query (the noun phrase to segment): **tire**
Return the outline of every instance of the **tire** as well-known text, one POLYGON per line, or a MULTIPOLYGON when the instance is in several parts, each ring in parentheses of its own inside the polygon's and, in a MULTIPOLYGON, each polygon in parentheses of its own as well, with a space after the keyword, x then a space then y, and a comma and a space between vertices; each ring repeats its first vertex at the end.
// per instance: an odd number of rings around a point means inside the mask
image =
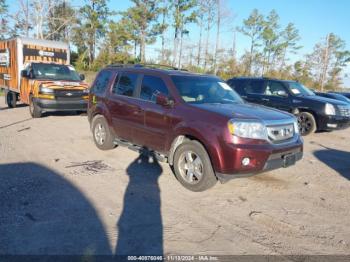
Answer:
POLYGON ((96 116, 93 120, 92 128, 93 138, 96 146, 101 150, 110 150, 116 147, 115 143, 114 145, 114 140, 115 138, 113 134, 110 129, 106 120, 103 116, 99 115, 101 116, 96 116))
POLYGON ((17 103, 17 94, 13 92, 9 91, 8 93, 7 91, 6 98, 6 102, 9 108, 15 108, 17 103))
POLYGON ((201 143, 195 140, 191 140, 185 142, 178 147, 175 152, 174 157, 173 169, 176 177, 179 182, 187 189, 195 192, 199 192, 204 191, 212 187, 217 183, 217 179, 213 170, 211 162, 208 154, 206 150, 201 143))
POLYGON ((30 113, 33 118, 38 118, 42 117, 42 110, 37 104, 34 100, 35 99, 31 96, 30 95, 29 102, 29 109, 30 113))
POLYGON ((317 128, 316 120, 312 114, 308 112, 300 112, 298 115, 298 124, 300 133, 302 136, 306 136, 316 132, 317 128))

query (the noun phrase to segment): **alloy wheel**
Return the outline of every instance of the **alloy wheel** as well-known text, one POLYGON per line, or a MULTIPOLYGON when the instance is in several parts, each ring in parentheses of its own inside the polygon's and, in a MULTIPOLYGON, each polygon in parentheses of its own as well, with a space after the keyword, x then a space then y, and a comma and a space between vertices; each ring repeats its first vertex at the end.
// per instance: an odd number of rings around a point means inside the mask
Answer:
POLYGON ((312 129, 312 125, 313 125, 312 121, 307 115, 301 114, 298 118, 298 124, 300 133, 303 134, 307 133, 312 129))
POLYGON ((96 142, 100 145, 103 145, 106 139, 107 134, 106 131, 105 127, 100 123, 96 125, 94 133, 95 138, 96 142))
POLYGON ((196 184, 200 182, 203 177, 204 167, 203 168, 203 163, 201 159, 195 152, 190 151, 186 151, 181 154, 178 164, 180 174, 185 181, 190 184, 196 184))

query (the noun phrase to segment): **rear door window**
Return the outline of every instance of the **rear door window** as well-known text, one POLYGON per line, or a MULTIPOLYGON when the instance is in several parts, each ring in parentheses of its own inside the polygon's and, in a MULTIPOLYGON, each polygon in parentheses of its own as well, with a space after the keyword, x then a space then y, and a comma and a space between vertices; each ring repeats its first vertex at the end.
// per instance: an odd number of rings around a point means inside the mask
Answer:
POLYGON ((136 89, 137 85, 138 74, 134 73, 122 73, 119 77, 119 81, 116 81, 114 86, 113 87, 113 92, 119 95, 128 96, 130 97, 134 96, 134 93, 136 89))
POLYGON ((140 94, 140 98, 144 100, 155 102, 157 94, 161 93, 168 97, 169 93, 168 90, 166 86, 166 85, 162 79, 156 76, 144 75, 142 82, 141 90, 140 94))
POLYGON ((246 81, 245 88, 244 86, 245 93, 250 94, 252 94, 263 95, 265 90, 264 81, 260 80, 252 80, 250 81, 246 81))
POLYGON ((96 79, 92 88, 92 91, 96 94, 103 94, 107 88, 110 81, 112 77, 112 72, 110 71, 104 71, 100 72, 96 79))

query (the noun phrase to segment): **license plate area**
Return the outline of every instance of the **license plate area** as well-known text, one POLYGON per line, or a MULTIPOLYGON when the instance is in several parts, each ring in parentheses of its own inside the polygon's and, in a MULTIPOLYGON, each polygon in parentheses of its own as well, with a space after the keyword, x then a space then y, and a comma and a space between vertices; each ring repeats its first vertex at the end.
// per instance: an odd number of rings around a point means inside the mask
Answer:
POLYGON ((284 168, 294 165, 296 162, 296 154, 294 153, 290 154, 289 154, 282 156, 283 162, 283 166, 284 168))

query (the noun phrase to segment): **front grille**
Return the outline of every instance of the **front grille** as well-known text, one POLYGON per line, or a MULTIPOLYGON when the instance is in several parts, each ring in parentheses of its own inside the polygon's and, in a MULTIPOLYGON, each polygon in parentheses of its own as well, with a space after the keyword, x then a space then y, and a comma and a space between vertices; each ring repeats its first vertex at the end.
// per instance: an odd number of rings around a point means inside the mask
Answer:
POLYGON ((86 95, 83 91, 84 90, 69 90, 65 89, 63 90, 56 90, 55 89, 54 94, 57 100, 70 100, 68 101, 74 100, 78 100, 82 99, 82 97, 86 95))
POLYGON ((348 106, 344 106, 340 105, 342 106, 338 106, 339 111, 341 116, 348 117, 350 117, 350 107, 348 106))
POLYGON ((267 131, 269 140, 273 143, 280 143, 285 142, 293 138, 295 133, 294 126, 293 122, 289 124, 279 125, 267 126, 267 131))

